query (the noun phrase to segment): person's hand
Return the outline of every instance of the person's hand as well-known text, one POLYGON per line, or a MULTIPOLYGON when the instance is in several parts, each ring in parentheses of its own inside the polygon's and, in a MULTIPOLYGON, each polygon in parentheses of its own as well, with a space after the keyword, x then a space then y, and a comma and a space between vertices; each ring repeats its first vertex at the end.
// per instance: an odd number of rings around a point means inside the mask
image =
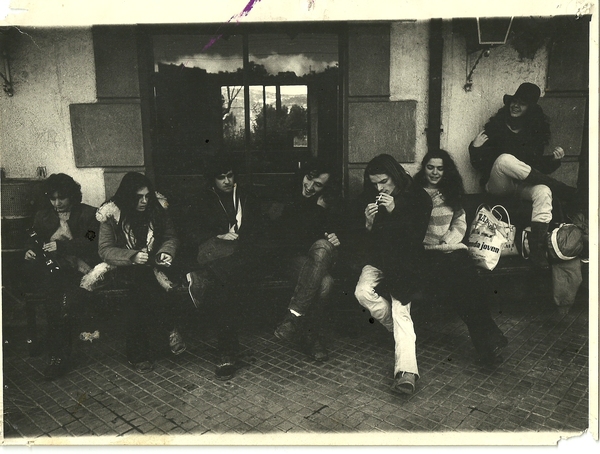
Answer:
POLYGON ((51 241, 53 242, 44 243, 44 244, 42 248, 44 252, 53 252, 57 250, 57 245, 56 241, 51 241))
POLYGON ((239 235, 237 233, 229 232, 228 233, 220 235, 217 235, 217 238, 230 241, 237 240, 239 235))
POLYGON ((488 141, 489 137, 486 135, 484 130, 482 130, 474 139, 472 142, 473 147, 477 148, 482 146, 484 143, 488 141))
POLYGON ((330 233, 325 233, 325 237, 332 245, 336 247, 340 245, 341 243, 338 238, 336 234, 334 233, 328 234, 330 233))
POLYGON ((373 225, 374 219, 379 209, 379 206, 375 203, 370 203, 366 206, 365 211, 365 227, 370 231, 373 225))
POLYGON ((565 155, 565 153, 562 147, 556 146, 558 147, 555 147, 552 153, 553 158, 554 160, 558 160, 562 159, 565 155))
POLYGON ((143 265, 143 264, 147 263, 149 257, 147 252, 140 251, 135 254, 132 259, 133 263, 136 264, 143 265))
POLYGON ((172 265, 172 257, 170 254, 162 252, 157 256, 156 261, 157 264, 162 266, 169 267, 172 265))
POLYGON ((27 250, 25 254, 25 255, 24 259, 30 261, 35 260, 36 256, 35 252, 32 250, 27 250))
POLYGON ((380 193, 378 198, 379 202, 379 205, 382 206, 390 213, 395 209, 395 202, 394 197, 388 194, 384 193, 380 193))

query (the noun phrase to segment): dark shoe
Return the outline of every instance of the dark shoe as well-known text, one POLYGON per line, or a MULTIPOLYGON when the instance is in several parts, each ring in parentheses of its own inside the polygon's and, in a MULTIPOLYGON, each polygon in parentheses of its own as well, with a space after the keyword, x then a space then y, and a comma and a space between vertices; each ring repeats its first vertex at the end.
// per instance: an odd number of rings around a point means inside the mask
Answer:
POLYGON ((490 367, 494 367, 502 364, 504 360, 498 348, 488 354, 480 357, 479 360, 479 364, 483 367, 489 368, 490 367))
POLYGON ((47 380, 53 380, 64 375, 68 372, 68 359, 55 356, 51 356, 48 364, 43 372, 44 378, 47 380))
POLYGON ((329 359, 327 350, 321 340, 320 336, 309 333, 305 339, 305 350, 307 355, 312 359, 318 362, 326 361, 329 359))
POLYGON ((142 361, 137 363, 129 362, 129 363, 136 372, 140 374, 145 374, 150 372, 153 371, 154 367, 153 363, 149 361, 142 361))
POLYGON ((529 235, 528 240, 530 251, 529 259, 532 261, 533 265, 541 269, 549 269, 549 264, 547 258, 547 236, 549 224, 540 222, 531 222, 531 231, 529 235))
POLYGON ((222 381, 226 381, 231 379, 234 377, 236 370, 236 363, 234 357, 231 355, 221 355, 218 363, 215 370, 215 378, 222 381))
POLYGON ((172 353, 176 355, 183 353, 186 349, 186 345, 182 337, 176 328, 170 332, 169 337, 169 345, 172 353))
POLYGON ((290 312, 288 312, 284 319, 275 330, 274 334, 278 339, 287 341, 291 343, 297 343, 301 340, 303 333, 302 325, 303 323, 302 317, 298 317, 290 312))
POLYGON ((399 394, 405 394, 409 395, 413 393, 415 389, 416 378, 416 374, 407 372, 398 372, 395 377, 391 389, 392 391, 399 394))
POLYGON ((320 340, 316 339, 310 346, 308 355, 314 360, 318 362, 323 362, 329 359, 327 350, 320 340))
POLYGON ((503 358, 501 355, 502 350, 508 343, 507 339, 504 336, 501 340, 500 338, 493 347, 488 347, 487 351, 481 352, 479 355, 479 364, 484 367, 494 367, 504 362, 503 358))

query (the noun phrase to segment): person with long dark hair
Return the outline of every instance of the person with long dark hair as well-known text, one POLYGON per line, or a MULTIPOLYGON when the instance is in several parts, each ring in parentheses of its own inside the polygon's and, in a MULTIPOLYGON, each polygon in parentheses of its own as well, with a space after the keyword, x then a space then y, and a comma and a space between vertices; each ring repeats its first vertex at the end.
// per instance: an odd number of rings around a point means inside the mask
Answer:
POLYGON ((117 267, 117 273, 130 288, 131 293, 126 302, 126 352, 128 361, 138 373, 146 373, 153 370, 153 357, 150 347, 150 334, 153 324, 157 323, 168 338, 172 353, 179 354, 187 348, 175 325, 174 306, 164 291, 168 292, 174 287, 168 276, 168 270, 173 264, 179 242, 167 211, 167 200, 154 190, 152 182, 144 175, 134 172, 128 172, 123 178, 114 196, 98 209, 97 218, 100 222, 99 255, 107 264, 117 267))
POLYGON ((552 197, 571 201, 577 190, 546 175, 558 169, 565 154, 561 147, 556 147, 551 154, 544 155, 544 150, 550 139, 550 128, 548 120, 538 102, 541 91, 537 85, 530 83, 522 83, 513 95, 504 95, 504 105, 486 124, 483 130, 474 138, 469 147, 470 157, 473 167, 481 172, 482 176, 481 184, 490 194, 514 196, 532 202, 531 233, 529 239, 530 257, 534 265, 543 268, 549 267, 546 256, 546 236, 552 217, 552 197))
POLYGON ((423 158, 420 169, 414 177, 415 182, 424 188, 431 199, 433 205, 428 227, 423 242, 425 250, 422 270, 423 274, 420 278, 423 288, 427 289, 426 293, 436 301, 442 300, 451 304, 468 328, 471 340, 476 350, 480 362, 487 367, 502 362, 500 350, 508 344, 506 339, 492 318, 487 307, 482 286, 473 262, 468 255, 467 246, 462 242, 467 230, 466 214, 460 201, 464 192, 462 178, 451 156, 444 150, 435 149, 428 152, 423 158))
POLYGON ((431 198, 420 185, 416 184, 407 172, 391 155, 381 154, 372 159, 367 165, 364 173, 363 192, 360 198, 361 205, 364 209, 364 225, 370 253, 356 286, 355 296, 360 304, 370 311, 370 315, 394 335, 395 351, 394 380, 391 388, 393 392, 411 394, 415 388, 415 383, 419 375, 416 357, 416 337, 410 313, 412 301, 420 290, 424 253, 423 240, 426 234, 432 207, 431 198))
POLYGON ((33 221, 32 242, 25 254, 25 260, 33 264, 36 282, 45 290, 47 297, 44 305, 47 319, 46 346, 49 359, 43 374, 46 379, 51 380, 63 375, 69 371, 76 315, 80 305, 85 304, 87 296, 79 287, 80 280, 99 260, 97 251, 98 223, 95 218, 96 208, 82 203, 82 194, 80 185, 70 176, 63 173, 51 174, 43 183, 46 205, 36 213, 33 221), (36 248, 35 242, 36 236, 38 244, 36 248))
POLYGON ((334 282, 331 273, 337 258, 341 243, 338 237, 342 219, 339 209, 338 187, 333 169, 329 162, 316 159, 304 165, 298 173, 299 177, 292 202, 285 206, 278 227, 278 234, 280 242, 280 254, 276 262, 288 265, 288 274, 295 283, 295 288, 287 308, 286 314, 275 330, 275 336, 301 348, 315 361, 324 361, 328 359, 328 352, 321 335, 325 306, 334 282))

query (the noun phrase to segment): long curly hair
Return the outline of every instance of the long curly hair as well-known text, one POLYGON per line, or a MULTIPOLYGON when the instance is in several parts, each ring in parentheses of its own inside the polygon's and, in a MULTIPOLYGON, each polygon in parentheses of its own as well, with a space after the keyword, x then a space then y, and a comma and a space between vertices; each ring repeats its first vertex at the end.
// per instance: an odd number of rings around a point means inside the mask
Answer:
POLYGON ((51 197, 56 192, 60 198, 68 198, 72 207, 79 205, 82 200, 81 186, 69 175, 62 173, 52 174, 43 182, 43 189, 46 196, 51 197))
POLYGON ((435 149, 427 152, 422 160, 420 170, 415 174, 414 179, 417 183, 423 187, 427 185, 425 170, 426 166, 431 159, 441 159, 443 163, 443 176, 438 184, 438 188, 447 204, 456 210, 461 208, 462 197, 464 194, 464 187, 462 178, 454 161, 447 151, 440 149, 435 149))
POLYGON ((397 161, 394 157, 388 154, 380 154, 372 159, 367 165, 364 172, 363 189, 366 195, 373 198, 379 193, 371 181, 369 177, 373 175, 385 174, 390 177, 399 191, 405 191, 412 183, 412 179, 406 171, 397 161))
POLYGON ((155 238, 161 238, 166 226, 166 215, 165 210, 158 201, 153 183, 144 175, 136 172, 128 172, 124 176, 117 190, 114 195, 110 200, 120 209, 121 215, 119 223, 124 232, 131 230, 136 240, 136 248, 141 248, 145 246, 146 236, 150 223, 155 231, 155 238), (148 203, 145 211, 141 212, 136 210, 138 202, 137 192, 144 188, 148 188, 148 203))
POLYGON ((504 132, 507 124, 511 124, 518 120, 518 124, 522 131, 528 137, 525 139, 529 142, 542 144, 544 146, 548 145, 550 138, 550 127, 548 118, 544 113, 540 105, 536 104, 530 104, 524 114, 516 120, 510 116, 510 103, 497 110, 496 114, 490 118, 484 127, 486 134, 490 137, 496 137, 504 132))

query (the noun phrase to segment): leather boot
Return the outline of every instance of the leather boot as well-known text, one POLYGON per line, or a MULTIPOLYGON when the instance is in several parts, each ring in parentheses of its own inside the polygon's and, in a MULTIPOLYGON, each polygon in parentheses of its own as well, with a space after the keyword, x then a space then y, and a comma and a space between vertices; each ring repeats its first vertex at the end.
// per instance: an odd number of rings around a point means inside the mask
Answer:
POLYGON ((547 258, 546 243, 547 245, 547 236, 549 225, 548 223, 536 222, 531 222, 531 232, 528 239, 530 250, 529 258, 536 267, 543 269, 549 269, 549 264, 547 258))
POLYGON ((549 187, 555 197, 565 201, 565 202, 569 202, 574 198, 577 193, 577 189, 567 185, 559 181, 532 168, 530 174, 525 178, 524 182, 530 185, 545 185, 549 187))

